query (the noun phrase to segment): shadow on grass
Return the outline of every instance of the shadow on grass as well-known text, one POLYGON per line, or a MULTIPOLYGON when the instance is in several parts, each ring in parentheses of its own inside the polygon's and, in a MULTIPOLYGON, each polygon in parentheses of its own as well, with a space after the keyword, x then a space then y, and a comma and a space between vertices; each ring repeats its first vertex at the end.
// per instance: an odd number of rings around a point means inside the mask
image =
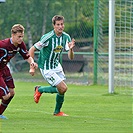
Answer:
POLYGON ((104 96, 115 96, 120 94, 116 92, 112 93, 108 93, 101 95, 104 96))

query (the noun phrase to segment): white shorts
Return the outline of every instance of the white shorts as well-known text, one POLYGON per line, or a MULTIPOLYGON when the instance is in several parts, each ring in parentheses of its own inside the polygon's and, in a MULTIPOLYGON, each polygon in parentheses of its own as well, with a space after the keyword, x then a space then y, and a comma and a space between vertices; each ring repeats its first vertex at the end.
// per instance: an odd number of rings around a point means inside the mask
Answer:
POLYGON ((40 71, 45 80, 52 86, 56 86, 62 81, 66 79, 65 76, 65 75, 62 68, 60 64, 54 69, 48 70, 44 70, 40 68, 40 71))

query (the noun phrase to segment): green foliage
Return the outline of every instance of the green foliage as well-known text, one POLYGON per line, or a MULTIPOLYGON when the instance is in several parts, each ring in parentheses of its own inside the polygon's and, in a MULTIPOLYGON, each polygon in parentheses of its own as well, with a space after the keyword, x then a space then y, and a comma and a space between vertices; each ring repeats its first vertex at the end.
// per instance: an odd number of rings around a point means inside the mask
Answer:
POLYGON ((65 22, 67 26, 66 31, 68 31, 73 37, 78 38, 87 38, 90 36, 90 32, 92 32, 93 16, 93 7, 94 1, 90 1, 83 0, 81 3, 81 0, 57 0, 52 0, 48 1, 44 0, 22 0, 24 1, 17 0, 19 1, 11 0, 7 0, 4 4, 0 4, 0 32, 0 39, 3 39, 7 37, 10 37, 10 30, 12 26, 16 23, 20 23, 24 26, 26 30, 25 35, 25 40, 27 44, 28 42, 29 37, 28 32, 30 31, 32 37, 32 41, 33 43, 39 40, 42 35, 43 34, 53 29, 51 21, 52 17, 57 14, 63 15, 65 18, 65 22), (71 25, 68 24, 71 23, 71 25))
POLYGON ((93 23, 85 20, 83 17, 82 19, 77 22, 77 21, 69 23, 66 23, 65 29, 69 34, 70 32, 70 35, 74 38, 78 39, 85 38, 93 37, 93 23))
POLYGON ((131 111, 132 101, 131 96, 117 94, 112 96, 103 95, 107 93, 107 86, 90 86, 72 85, 68 84, 69 89, 68 90, 65 97, 65 102, 63 106, 63 111, 71 116, 67 117, 54 117, 52 114, 54 109, 55 103, 55 94, 43 94, 38 104, 35 104, 33 100, 34 86, 37 85, 46 85, 48 84, 33 82, 16 82, 16 95, 7 109, 4 114, 6 116, 10 119, 6 120, 0 120, 2 125, 0 131, 3 133, 45 133, 43 132, 50 133, 90 133, 112 133, 116 132, 131 133, 132 131, 132 109, 131 111))

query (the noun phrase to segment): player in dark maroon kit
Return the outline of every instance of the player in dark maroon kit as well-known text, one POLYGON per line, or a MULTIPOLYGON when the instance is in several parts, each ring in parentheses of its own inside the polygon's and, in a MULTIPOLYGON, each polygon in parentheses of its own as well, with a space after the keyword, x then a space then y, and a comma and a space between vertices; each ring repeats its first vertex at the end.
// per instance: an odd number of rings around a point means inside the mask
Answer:
MULTIPOLYGON (((37 64, 34 62, 33 58, 29 55, 27 50, 26 47, 25 43, 23 42, 24 32, 24 28, 23 26, 19 24, 16 24, 12 27, 11 32, 11 38, 8 38, 4 40, 0 40, 0 97, 1 101, 0 108, 0 119, 7 119, 4 115, 3 117, 3 113, 14 96, 15 92, 14 91, 15 86, 14 83, 12 76, 8 67, 7 64, 10 60, 12 58, 19 52, 23 58, 24 59, 30 64, 30 68, 37 68, 37 64)), ((30 72, 31 76, 33 74, 31 70, 30 72)))

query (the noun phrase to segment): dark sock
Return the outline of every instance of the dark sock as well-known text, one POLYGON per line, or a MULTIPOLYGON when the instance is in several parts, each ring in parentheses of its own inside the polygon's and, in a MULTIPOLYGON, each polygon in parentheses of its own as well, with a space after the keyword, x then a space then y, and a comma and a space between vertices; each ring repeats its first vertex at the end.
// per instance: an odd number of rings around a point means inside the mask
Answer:
POLYGON ((59 113, 61 108, 64 101, 64 95, 60 95, 59 92, 56 96, 56 105, 54 113, 55 114, 59 113))
POLYGON ((3 114, 3 113, 12 99, 14 97, 12 96, 7 100, 2 99, 0 107, 0 115, 3 114))
POLYGON ((38 90, 40 93, 44 93, 42 92, 49 93, 58 93, 58 91, 56 87, 54 86, 40 86, 38 90))

